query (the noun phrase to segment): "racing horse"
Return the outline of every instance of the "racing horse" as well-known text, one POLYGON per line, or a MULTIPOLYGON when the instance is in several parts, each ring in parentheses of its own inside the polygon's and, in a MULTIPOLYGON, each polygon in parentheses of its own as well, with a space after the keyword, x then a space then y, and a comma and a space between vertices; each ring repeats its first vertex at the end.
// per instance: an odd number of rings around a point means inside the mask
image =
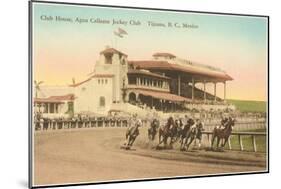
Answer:
POLYGON ((174 133, 173 142, 179 141, 177 140, 180 139, 182 134, 183 128, 183 123, 181 119, 176 119, 175 121, 175 125, 174 129, 175 129, 174 133))
POLYGON ((227 121, 224 125, 224 127, 222 127, 218 126, 214 128, 212 136, 211 145, 211 149, 213 149, 213 144, 216 137, 217 139, 217 149, 219 148, 220 140, 224 140, 224 141, 221 145, 221 146, 223 149, 225 145, 228 140, 230 135, 231 135, 233 127, 234 127, 235 123, 235 119, 229 117, 227 121))
POLYGON ((185 140, 188 135, 190 131, 191 126, 195 123, 193 119, 188 119, 186 124, 185 124, 183 128, 180 132, 179 134, 180 136, 180 144, 181 142, 180 150, 184 150, 184 148, 185 144, 184 144, 186 140, 185 140))
POLYGON ((158 132, 159 134, 159 144, 156 146, 159 147, 160 145, 160 144, 164 143, 164 148, 166 148, 167 144, 168 138, 170 138, 170 146, 171 148, 174 141, 174 138, 177 134, 177 127, 175 123, 173 118, 171 116, 167 121, 167 123, 163 126, 160 127, 158 132))
POLYGON ((188 150, 189 147, 191 143, 195 140, 195 143, 197 138, 199 141, 199 147, 201 147, 201 143, 203 127, 203 123, 201 121, 197 120, 195 121, 197 122, 191 121, 190 122, 190 127, 188 131, 187 132, 186 137, 182 140, 184 140, 184 145, 181 145, 181 150, 188 150))
POLYGON ((134 126, 129 127, 126 132, 126 139, 124 145, 125 147, 126 145, 126 149, 130 149, 130 148, 133 144, 139 134, 139 127, 141 126, 142 122, 140 119, 138 120, 137 121, 134 126))
POLYGON ((150 125, 150 128, 148 128, 148 136, 149 140, 153 140, 152 141, 154 140, 157 133, 157 130, 160 124, 159 120, 155 119, 154 118, 150 125))
POLYGON ((183 139, 181 140, 184 140, 184 145, 181 145, 181 150, 186 150, 186 152, 189 148, 190 144, 194 141, 195 141, 195 143, 197 138, 199 141, 199 148, 201 147, 202 133, 204 125, 201 121, 197 120, 196 121, 196 122, 190 120, 189 123, 190 123, 190 127, 187 131, 186 137, 183 139))
POLYGON ((204 131, 204 123, 202 122, 198 122, 196 126, 197 130, 196 135, 194 139, 194 146, 196 146, 196 142, 197 138, 199 142, 198 146, 200 150, 201 147, 202 137, 203 134, 202 131, 204 131))

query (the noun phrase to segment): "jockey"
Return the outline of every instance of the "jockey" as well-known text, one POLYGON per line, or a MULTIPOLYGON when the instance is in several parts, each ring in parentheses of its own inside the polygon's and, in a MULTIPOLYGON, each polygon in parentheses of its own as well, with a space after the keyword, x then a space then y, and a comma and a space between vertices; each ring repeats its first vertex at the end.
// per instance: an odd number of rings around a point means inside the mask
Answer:
POLYGON ((192 128, 190 129, 197 128, 197 124, 199 123, 199 119, 198 119, 193 123, 193 126, 192 124, 190 128, 192 128))
POLYGON ((131 118, 129 120, 129 127, 134 126, 136 124, 137 118, 137 114, 133 114, 131 118))
POLYGON ((128 130, 127 128, 126 136, 126 140, 124 141, 124 145, 131 146, 132 146, 135 140, 139 134, 139 131, 138 126, 139 128, 142 124, 142 123, 141 119, 137 119, 135 123, 135 125, 131 126, 133 125, 129 126, 128 130))
POLYGON ((156 130, 158 120, 155 118, 154 118, 151 123, 151 128, 154 130, 156 130))
POLYGON ((179 120, 180 124, 180 128, 183 129, 184 129, 185 123, 188 121, 184 121, 183 118, 180 118, 179 120))
POLYGON ((202 135, 202 131, 204 131, 204 122, 202 122, 202 121, 198 119, 196 122, 197 132, 198 130, 198 136, 201 135, 202 135))
POLYGON ((142 123, 141 119, 137 119, 136 126, 138 126, 138 127, 142 125, 142 123))
POLYGON ((230 118, 224 117, 226 118, 222 118, 221 123, 222 124, 218 127, 221 129, 224 129, 229 120, 230 119, 232 118, 228 117, 230 118))
POLYGON ((141 119, 137 119, 137 120, 134 127, 131 129, 133 130, 132 134, 135 139, 139 134, 139 131, 138 126, 139 128, 142 124, 142 123, 141 119))

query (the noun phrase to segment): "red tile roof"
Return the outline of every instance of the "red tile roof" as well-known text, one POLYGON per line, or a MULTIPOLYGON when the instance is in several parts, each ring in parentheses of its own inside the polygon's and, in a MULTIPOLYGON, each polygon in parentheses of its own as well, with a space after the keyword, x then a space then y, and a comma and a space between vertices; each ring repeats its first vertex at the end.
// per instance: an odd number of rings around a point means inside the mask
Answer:
POLYGON ((160 99, 179 102, 185 102, 190 101, 192 100, 181 96, 180 96, 166 92, 155 91, 153 90, 137 89, 133 89, 133 91, 141 94, 145 96, 151 96, 155 98, 160 99))
POLYGON ((175 58, 176 56, 170 53, 156 53, 151 56, 156 57, 164 57, 175 58))
POLYGON ((169 79, 171 78, 158 74, 147 71, 145 71, 134 69, 129 69, 128 72, 128 74, 137 74, 150 76, 164 79, 169 79))
POLYGON ((34 98, 34 102, 39 103, 63 103, 63 101, 73 101, 75 98, 74 94, 66 94, 68 95, 56 96, 51 96, 47 98, 34 98))
POLYGON ((124 53, 113 48, 108 48, 100 52, 100 54, 113 53, 118 53, 123 55, 127 57, 128 55, 124 53))
POLYGON ((93 78, 105 78, 114 77, 114 75, 112 74, 96 74, 90 77, 93 78))
POLYGON ((69 85, 71 87, 76 87, 81 85, 89 81, 93 78, 107 78, 114 77, 114 75, 112 74, 96 74, 92 76, 85 80, 81 82, 69 85))
POLYGON ((71 87, 76 87, 83 84, 84 83, 85 83, 91 80, 92 77, 89 78, 81 82, 69 85, 71 87))
POLYGON ((147 61, 129 61, 129 64, 141 69, 156 70, 168 70, 173 71, 171 70, 178 71, 179 71, 191 74, 196 74, 213 78, 221 79, 226 80, 232 80, 234 79, 227 74, 223 72, 221 72, 210 70, 206 70, 208 69, 203 70, 194 66, 192 67, 169 63, 168 61, 161 61, 149 60, 147 61))

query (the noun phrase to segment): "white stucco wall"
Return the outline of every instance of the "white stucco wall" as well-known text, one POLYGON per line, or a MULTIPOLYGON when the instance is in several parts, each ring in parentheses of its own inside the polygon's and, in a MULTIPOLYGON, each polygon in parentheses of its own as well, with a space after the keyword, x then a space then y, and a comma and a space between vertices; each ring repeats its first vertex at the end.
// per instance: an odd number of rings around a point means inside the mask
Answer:
POLYGON ((125 81, 125 86, 127 86, 128 82, 127 74, 128 70, 128 66, 126 58, 123 56, 121 57, 120 58, 118 53, 115 53, 112 58, 112 64, 105 64, 105 59, 103 54, 100 55, 100 59, 97 62, 95 66, 95 74, 110 74, 114 75, 114 76, 112 84, 113 91, 112 92, 113 97, 113 101, 117 102, 121 102, 123 101, 122 96, 123 78, 125 81), (125 59, 125 64, 121 64, 121 59, 125 59))
POLYGON ((92 78, 91 80, 76 87, 75 88, 75 96, 76 98, 74 102, 74 113, 88 112, 102 114, 106 114, 110 110, 113 99, 112 91, 113 89, 113 81, 114 77, 110 77, 104 78, 105 77, 101 77, 99 78, 92 78), (100 97, 104 97, 105 99, 105 106, 103 107, 100 106, 100 97), (98 80, 100 80, 100 83, 98 83, 98 80), (104 81, 107 80, 107 83, 104 81), (102 82, 103 79, 103 84, 102 82))

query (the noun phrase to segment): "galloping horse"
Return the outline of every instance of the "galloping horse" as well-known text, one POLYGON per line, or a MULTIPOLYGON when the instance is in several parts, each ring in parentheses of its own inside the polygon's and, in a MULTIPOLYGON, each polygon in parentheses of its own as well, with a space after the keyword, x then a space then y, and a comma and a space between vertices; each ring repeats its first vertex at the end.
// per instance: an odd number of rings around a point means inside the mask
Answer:
POLYGON ((194 123, 194 120, 192 125, 192 121, 190 121, 191 124, 190 129, 189 129, 185 138, 184 146, 183 148, 181 144, 181 150, 184 150, 185 148, 184 149, 185 145, 187 151, 191 143, 195 140, 195 143, 197 138, 199 141, 199 148, 201 147, 202 133, 203 129, 204 130, 203 126, 204 127, 202 122, 198 120, 194 123))
POLYGON ((183 126, 182 120, 181 119, 177 119, 176 121, 175 119, 175 125, 174 129, 177 129, 173 132, 175 132, 174 141, 173 142, 179 141, 177 140, 180 139, 182 134, 183 126))
POLYGON ((154 118, 150 125, 150 128, 148 128, 148 136, 149 140, 153 140, 152 141, 154 140, 157 133, 157 130, 160 124, 159 120, 155 119, 154 118))
POLYGON ((162 143, 164 142, 164 148, 166 148, 168 138, 170 137, 170 145, 172 148, 173 139, 175 135, 176 137, 177 132, 177 128, 175 123, 172 117, 171 116, 168 120, 166 125, 160 127, 159 130, 159 142, 158 146, 162 143))
POLYGON ((224 141, 221 145, 221 146, 223 149, 225 145, 229 138, 229 137, 231 134, 233 127, 235 124, 235 119, 234 119, 230 117, 229 117, 227 121, 224 125, 224 128, 219 127, 215 127, 213 131, 211 146, 211 148, 213 148, 213 144, 216 137, 217 139, 217 149, 219 146, 220 140, 223 139, 224 139, 224 141))
POLYGON ((189 134, 190 130, 190 127, 194 124, 194 120, 192 119, 188 119, 186 124, 185 124, 183 128, 180 132, 179 134, 180 136, 180 144, 181 142, 180 150, 184 150, 184 146, 185 146, 184 142, 186 138, 189 134))
POLYGON ((134 126, 129 127, 126 132, 126 140, 124 144, 126 147, 126 149, 130 149, 130 148, 133 144, 135 140, 139 134, 139 129, 137 129, 141 126, 142 122, 139 118, 134 126))
POLYGON ((204 123, 202 122, 200 122, 196 125, 197 131, 196 135, 194 139, 195 141, 194 142, 194 146, 196 146, 196 140, 197 138, 199 142, 198 146, 200 150, 201 146, 202 136, 202 131, 204 131, 204 123))

